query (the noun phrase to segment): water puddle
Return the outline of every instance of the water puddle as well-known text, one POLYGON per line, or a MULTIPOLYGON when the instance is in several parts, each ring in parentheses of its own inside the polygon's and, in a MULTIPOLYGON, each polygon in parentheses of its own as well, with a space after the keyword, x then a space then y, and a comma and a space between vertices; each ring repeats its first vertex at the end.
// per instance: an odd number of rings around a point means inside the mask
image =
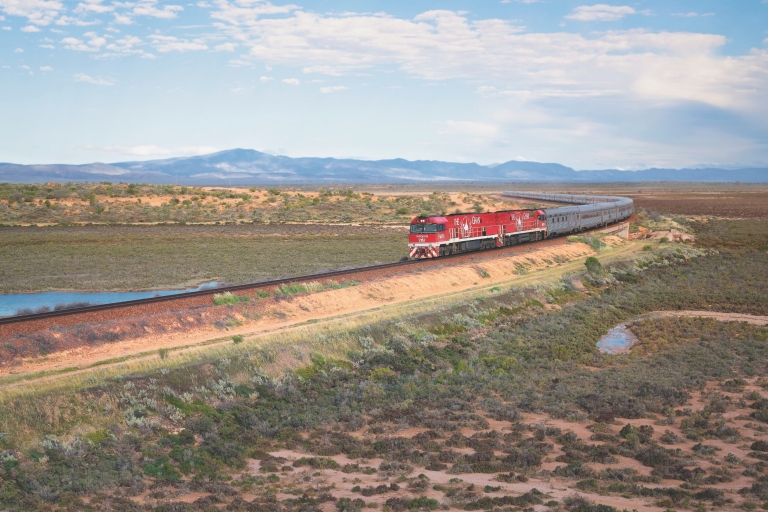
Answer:
POLYGON ((209 282, 193 288, 170 290, 162 290, 138 292, 53 292, 6 294, 0 294, 0 316, 8 316, 21 313, 25 314, 40 312, 64 309, 75 306, 94 305, 113 303, 153 297, 158 296, 173 295, 186 292, 198 291, 217 287, 218 282, 209 282))
POLYGON ((597 342, 597 346, 600 351, 610 354, 615 354, 628 353, 637 339, 635 335, 627 328, 626 324, 619 324, 613 328, 597 342))

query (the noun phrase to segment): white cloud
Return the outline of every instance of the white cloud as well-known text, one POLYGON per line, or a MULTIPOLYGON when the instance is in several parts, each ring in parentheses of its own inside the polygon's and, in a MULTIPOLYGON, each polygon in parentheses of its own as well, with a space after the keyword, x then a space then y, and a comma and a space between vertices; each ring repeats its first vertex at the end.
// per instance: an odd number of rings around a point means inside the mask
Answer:
POLYGON ((87 0, 84 2, 80 2, 74 10, 75 13, 85 13, 89 12, 102 14, 103 13, 111 12, 115 10, 115 5, 103 5, 102 0, 87 0))
POLYGON ((98 58, 109 58, 130 55, 138 55, 144 58, 155 58, 155 55, 146 51, 140 47, 146 45, 139 37, 128 35, 108 44, 104 47, 105 53, 100 54, 98 58))
POLYGON ((22 53, 25 51, 21 48, 16 48, 14 51, 14 53, 22 53))
POLYGON ((543 33, 528 32, 509 22, 496 19, 471 20, 459 13, 448 11, 428 11, 408 20, 380 14, 325 15, 294 10, 286 16, 260 19, 256 15, 247 26, 220 24, 219 29, 249 50, 250 57, 265 64, 299 68, 307 72, 331 74, 362 74, 379 67, 386 70, 395 67, 413 76, 432 81, 452 79, 471 79, 505 90, 511 87, 537 97, 529 91, 546 90, 549 96, 593 96, 623 94, 626 98, 701 102, 719 107, 744 109, 760 104, 760 92, 768 88, 768 51, 756 50, 741 56, 722 56, 718 50, 727 42, 723 35, 686 32, 655 32, 642 29, 599 32, 586 35, 565 32, 543 33))
POLYGON ((201 40, 190 41, 185 39, 181 39, 171 36, 152 35, 148 38, 152 40, 155 47, 159 52, 164 52, 179 51, 179 52, 207 50, 208 46, 201 40))
POLYGON ((29 26, 22 27, 20 30, 23 32, 29 32, 31 33, 36 32, 40 32, 40 29, 37 27, 33 25, 29 25, 29 26))
POLYGON ((102 22, 99 20, 94 20, 88 21, 77 18, 66 16, 62 16, 56 20, 54 24, 61 26, 73 25, 78 26, 87 26, 100 24, 102 22))
POLYGON ((680 12, 678 13, 673 13, 672 16, 679 17, 684 17, 688 18, 697 17, 708 17, 713 16, 716 14, 714 13, 706 13, 700 14, 696 12, 690 12, 682 13, 684 12, 680 12))
POLYGON ((2 29, 3 30, 9 31, 13 29, 12 28, 8 26, 3 26, 2 29))
POLYGON ((485 137, 492 137, 497 135, 499 130, 498 125, 489 123, 470 121, 458 121, 450 120, 442 123, 442 128, 439 133, 443 134, 458 135, 465 135, 484 138, 485 137))
POLYGON ((214 47, 214 50, 218 51, 222 51, 233 52, 238 45, 237 43, 223 43, 225 44, 221 44, 214 47))
POLYGON ((218 9, 210 15, 214 18, 236 26, 249 26, 255 24, 262 15, 286 14, 298 9, 295 5, 276 6, 267 1, 251 0, 236 0, 234 3, 227 0, 216 0, 215 3, 218 9))
POLYGON ((94 52, 100 51, 100 50, 107 42, 105 38, 100 36, 94 32, 88 32, 83 35, 90 39, 86 42, 73 37, 64 38, 61 42, 64 44, 66 49, 77 51, 94 52))
POLYGON ((51 49, 55 49, 55 46, 50 44, 43 44, 38 46, 41 48, 51 49))
POLYGON ((41 66, 39 69, 44 72, 49 72, 53 70, 53 68, 49 66, 41 66))
POLYGON ((0 0, 0 9, 6 14, 12 16, 26 17, 31 24, 45 26, 50 24, 58 15, 60 11, 64 10, 64 6, 62 2, 58 0, 0 0))
POLYGON ((288 79, 283 79, 282 82, 286 84, 291 85, 297 86, 300 85, 300 81, 298 79, 292 78, 286 78, 288 79))
POLYGON ((88 145, 86 149, 95 149, 107 152, 113 152, 125 155, 138 156, 192 156, 208 154, 218 151, 218 148, 207 146, 185 146, 174 148, 166 148, 154 145, 126 146, 115 145, 98 148, 88 145))
POLYGON ((166 19, 176 18, 178 12, 183 10, 183 7, 178 5, 166 5, 159 9, 157 7, 158 0, 141 0, 136 3, 132 11, 133 16, 145 16, 166 19))
POLYGON ((238 59, 235 59, 228 61, 228 66, 237 68, 240 67, 252 67, 254 63, 238 59))
POLYGON ((83 11, 101 9, 107 9, 114 6, 125 9, 119 12, 114 9, 104 10, 101 12, 113 12, 114 18, 114 23, 124 25, 130 25, 134 23, 134 18, 142 16, 163 19, 172 19, 177 17, 179 12, 185 9, 179 5, 165 5, 159 8, 158 5, 158 0, 140 0, 136 2, 113 2, 113 6, 103 6, 100 1, 92 1, 88 0, 88 5, 79 4, 78 9, 82 9, 83 11))
POLYGON ((340 91, 349 90, 349 87, 343 86, 327 86, 325 87, 321 87, 320 90, 321 93, 326 94, 340 91))
POLYGON ((274 78, 269 76, 262 76, 258 79, 263 83, 267 83, 274 80, 274 78))
POLYGON ((89 83, 95 85, 109 86, 113 86, 114 82, 104 79, 100 77, 96 78, 90 76, 84 73, 79 73, 74 75, 75 81, 89 83))
POLYGON ((565 17, 569 19, 581 21, 613 21, 621 19, 628 15, 636 14, 636 10, 628 6, 613 6, 605 4, 596 4, 598 5, 576 7, 573 12, 565 17))

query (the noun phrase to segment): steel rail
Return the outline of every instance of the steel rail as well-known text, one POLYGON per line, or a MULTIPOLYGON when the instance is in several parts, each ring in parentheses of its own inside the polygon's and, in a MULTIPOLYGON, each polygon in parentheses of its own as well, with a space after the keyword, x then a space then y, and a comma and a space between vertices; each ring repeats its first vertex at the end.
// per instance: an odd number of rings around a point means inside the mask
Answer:
POLYGON ((31 314, 0 317, 0 325, 4 325, 44 319, 68 316, 78 314, 116 309, 140 305, 165 302, 209 295, 246 290, 269 288, 285 284, 318 280, 323 280, 358 273, 390 269, 400 267, 424 264, 429 262, 442 261, 473 255, 487 254, 500 250, 509 250, 548 241, 544 240, 535 242, 526 242, 519 244, 491 249, 473 251, 427 259, 418 259, 375 265, 352 268, 316 274, 304 275, 252 283, 219 287, 203 290, 125 301, 31 314))
MULTIPOLYGON (((176 301, 191 298, 224 293, 276 287, 284 284, 311 281, 322 280, 359 273, 382 270, 400 267, 415 266, 438 261, 445 261, 457 258, 464 258, 470 255, 487 255, 528 246, 545 245, 558 239, 545 239, 545 240, 526 242, 519 244, 491 249, 473 251, 434 258, 409 260, 377 265, 359 267, 316 274, 304 275, 246 284, 226 286, 196 291, 139 299, 39 313, 0 317, 0 325, 6 325, 81 314, 125 308, 156 303, 176 301)), ((603 228, 595 228, 586 232, 596 231, 603 228)))

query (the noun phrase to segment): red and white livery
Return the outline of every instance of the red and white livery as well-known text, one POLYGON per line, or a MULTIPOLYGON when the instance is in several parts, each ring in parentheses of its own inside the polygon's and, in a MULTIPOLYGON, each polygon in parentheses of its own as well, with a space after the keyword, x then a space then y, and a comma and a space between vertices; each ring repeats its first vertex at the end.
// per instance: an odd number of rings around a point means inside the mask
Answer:
POLYGON ((512 245, 528 241, 541 240, 547 237, 547 226, 546 215, 543 210, 510 210, 506 211, 483 213, 461 213, 442 216, 434 215, 413 218, 410 225, 409 244, 409 257, 414 258, 432 258, 452 254, 512 245))

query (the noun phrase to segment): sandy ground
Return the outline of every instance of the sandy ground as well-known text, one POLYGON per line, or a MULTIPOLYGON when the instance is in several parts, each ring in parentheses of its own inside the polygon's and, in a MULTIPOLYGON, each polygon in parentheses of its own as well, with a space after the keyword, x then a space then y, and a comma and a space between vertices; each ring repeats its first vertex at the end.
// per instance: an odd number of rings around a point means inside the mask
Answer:
MULTIPOLYGON (((406 480, 377 471, 370 474, 329 469, 315 470, 308 467, 293 467, 293 462, 303 457, 316 457, 313 453, 287 449, 271 451, 280 469, 277 500, 294 498, 307 491, 330 494, 337 498, 361 498, 368 504, 377 504, 380 510, 388 498, 398 497, 408 499, 423 496, 435 499, 452 511, 461 509, 449 501, 442 491, 433 489, 436 484, 465 487, 474 485, 475 499, 485 496, 519 496, 534 489, 545 493, 544 502, 556 500, 562 503, 565 498, 578 494, 600 504, 641 512, 670 510, 651 499, 614 494, 602 495, 578 490, 575 485, 579 478, 562 478, 550 474, 555 468, 567 465, 554 459, 564 453, 560 444, 549 436, 546 441, 553 444, 555 448, 545 459, 540 469, 527 474, 529 481, 509 483, 497 481, 497 474, 473 473, 452 474, 445 471, 432 471, 418 466, 405 475, 406 480), (363 496, 351 488, 359 485, 361 489, 399 482, 400 489, 370 496, 363 496), (423 474, 430 480, 425 490, 408 489, 408 480, 423 474), (485 486, 500 487, 498 491, 484 492, 485 486)), ((739 511, 746 500, 737 492, 755 480, 742 474, 745 466, 753 465, 758 461, 749 456, 749 445, 756 440, 768 438, 766 430, 747 417, 751 410, 745 394, 755 392, 765 397, 766 390, 757 385, 757 377, 748 380, 743 388, 735 392, 726 392, 718 382, 710 382, 702 390, 691 393, 689 400, 677 410, 672 422, 665 424, 660 417, 652 415, 639 419, 617 419, 607 426, 608 433, 617 436, 622 427, 629 423, 637 427, 645 425, 653 428, 652 440, 668 449, 680 449, 687 455, 686 464, 690 469, 698 467, 706 471, 706 475, 721 474, 724 481, 712 484, 700 484, 695 492, 709 487, 721 490, 731 502, 717 508, 707 502, 707 510, 739 511), (714 396, 724 397, 728 404, 724 412, 711 414, 710 423, 721 420, 740 431, 739 437, 730 441, 713 438, 703 439, 702 444, 718 449, 713 455, 695 455, 692 449, 697 442, 686 438, 680 428, 681 421, 692 413, 705 410, 714 396), (660 440, 667 430, 678 436, 673 444, 665 444, 660 440)), ((521 419, 529 431, 545 426, 557 427, 564 432, 572 432, 585 443, 597 445, 606 443, 595 440, 591 422, 576 422, 552 418, 545 414, 524 413, 521 419)), ((651 476, 652 469, 631 458, 616 456, 617 461, 609 464, 589 463, 589 467, 598 472, 607 468, 632 468, 642 475, 651 476)), ((342 467, 346 464, 358 464, 361 470, 367 468, 378 469, 383 458, 351 459, 343 454, 329 456, 342 467)), ((484 430, 462 429, 461 434, 469 438, 477 433, 494 430, 502 433, 513 430, 510 422, 486 418, 490 427, 484 430)), ((684 482, 666 478, 657 483, 639 483, 646 488, 677 488, 684 482)), ((406 427, 386 437, 410 438, 429 429, 406 427)), ((250 459, 244 474, 266 476, 267 472, 261 471, 261 461, 250 459)), ((209 494, 196 492, 177 496, 177 500, 189 502, 209 494)), ((368 431, 370 424, 349 435, 359 438, 375 439, 368 431)), ((324 512, 334 512, 335 506, 333 501, 320 505, 324 512)), ((543 512, 552 509, 544 505, 535 505, 534 510, 543 512)), ((474 452, 471 448, 453 449, 469 455, 474 452)), ((258 496, 246 493, 243 498, 249 502, 258 496)), ((139 500, 150 502, 144 495, 139 500)))
POLYGON ((652 231, 639 225, 638 232, 629 235, 629 239, 640 240, 640 239, 647 240, 654 240, 658 241, 664 238, 670 241, 677 242, 682 242, 695 241, 695 236, 691 234, 683 232, 677 229, 652 231))
MULTIPOLYGON (((732 400, 726 412, 713 415, 712 420, 724 419, 729 425, 740 429, 741 437, 730 443, 719 439, 705 439, 702 444, 720 449, 714 455, 692 458, 690 466, 705 469, 708 475, 725 470, 729 475, 725 481, 710 485, 723 491, 735 503, 721 510, 736 510, 744 500, 738 493, 739 489, 751 486, 752 479, 741 474, 743 469, 740 463, 729 463, 723 459, 730 454, 753 465, 757 461, 749 458, 749 444, 758 439, 767 439, 767 433, 751 429, 746 425, 755 423, 746 418, 752 410, 742 399, 746 392, 766 393, 753 380, 737 393, 724 392, 716 381, 709 383, 703 391, 693 393, 672 425, 662 425, 656 417, 629 420, 619 419, 608 427, 615 436, 627 422, 636 426, 647 425, 654 428, 652 439, 668 448, 680 448, 685 453, 692 453, 691 448, 699 442, 686 439, 680 428, 681 419, 687 416, 684 408, 690 408, 693 412, 704 410, 712 396, 718 394, 732 400), (676 434, 679 439, 672 445, 661 444, 661 436, 668 430, 676 434)), ((552 499, 560 501, 574 494, 580 494, 598 503, 624 509, 642 511, 659 511, 667 508, 658 506, 651 499, 633 498, 612 495, 600 496, 577 490, 573 486, 578 479, 567 479, 545 475, 534 475, 525 483, 511 483, 497 482, 495 474, 453 474, 416 468, 407 476, 426 475, 431 483, 425 495, 444 502, 443 494, 430 488, 435 484, 448 484, 451 478, 460 478, 464 484, 474 484, 480 492, 486 485, 502 487, 500 491, 485 496, 520 495, 534 488, 547 494, 545 501, 552 499)), ((338 497, 362 497, 350 489, 357 484, 362 488, 389 483, 395 479, 379 473, 368 475, 360 473, 346 474, 336 470, 321 470, 316 478, 316 485, 333 486, 333 494, 338 497)), ((555 419, 543 414, 525 414, 522 421, 530 425, 559 427, 563 432, 570 431, 589 444, 604 444, 600 441, 591 440, 593 433, 588 424, 555 419)), ((618 462, 611 464, 589 463, 596 472, 606 468, 632 468, 642 475, 650 476, 652 469, 633 459, 617 456, 618 462)), ((416 495, 405 488, 406 484, 401 484, 401 490, 363 498, 367 502, 383 504, 387 499, 395 496, 412 498, 416 495)), ((341 465, 352 463, 377 468, 382 459, 350 460, 344 454, 331 457, 341 465)), ((562 453, 562 447, 555 442, 555 450, 546 459, 541 469, 550 471, 567 464, 553 460, 562 453)), ((273 456, 286 459, 288 465, 299 458, 314 455, 290 450, 272 452, 273 456)), ((307 471, 298 473, 283 473, 286 484, 299 484, 307 478, 307 471)), ((503 431, 509 430, 510 422, 488 419, 491 430, 503 431)), ((659 483, 643 483, 647 487, 677 487, 683 482, 675 480, 663 480, 659 483)), ((409 438, 427 429, 412 428, 397 432, 396 436, 409 438)), ((259 461, 251 461, 248 469, 254 474, 259 474, 259 461)), ((468 437, 478 432, 465 428, 461 433, 468 437)), ((365 428, 353 434, 358 437, 366 437, 365 428)), ((535 510, 549 510, 545 505, 539 505, 535 510)), ((466 448, 458 451, 473 453, 472 449, 466 448)))
POLYGON ((743 314, 733 313, 725 313, 708 311, 688 310, 682 311, 661 311, 650 313, 639 318, 664 317, 695 317, 712 318, 720 321, 741 322, 746 322, 755 325, 768 325, 768 316, 763 316, 743 314))
MULTIPOLYGON (((294 296, 290 301, 268 302, 269 306, 263 315, 256 321, 240 318, 244 325, 223 332, 212 326, 208 329, 158 336, 151 333, 142 338, 74 349, 50 354, 44 357, 23 360, 16 366, 0 370, 0 375, 16 374, 90 365, 104 360, 166 348, 189 346, 215 339, 240 334, 247 338, 260 336, 311 321, 319 321, 376 309, 382 307, 464 292, 476 288, 486 288, 497 283, 512 283, 531 273, 585 258, 596 253, 588 245, 580 243, 569 243, 563 245, 534 249, 527 253, 480 259, 475 263, 434 267, 427 270, 408 269, 398 276, 359 283, 355 286, 294 296)), ((605 237, 611 244, 624 243, 616 237, 605 237)), ((635 249, 629 245, 624 250, 635 249)))

